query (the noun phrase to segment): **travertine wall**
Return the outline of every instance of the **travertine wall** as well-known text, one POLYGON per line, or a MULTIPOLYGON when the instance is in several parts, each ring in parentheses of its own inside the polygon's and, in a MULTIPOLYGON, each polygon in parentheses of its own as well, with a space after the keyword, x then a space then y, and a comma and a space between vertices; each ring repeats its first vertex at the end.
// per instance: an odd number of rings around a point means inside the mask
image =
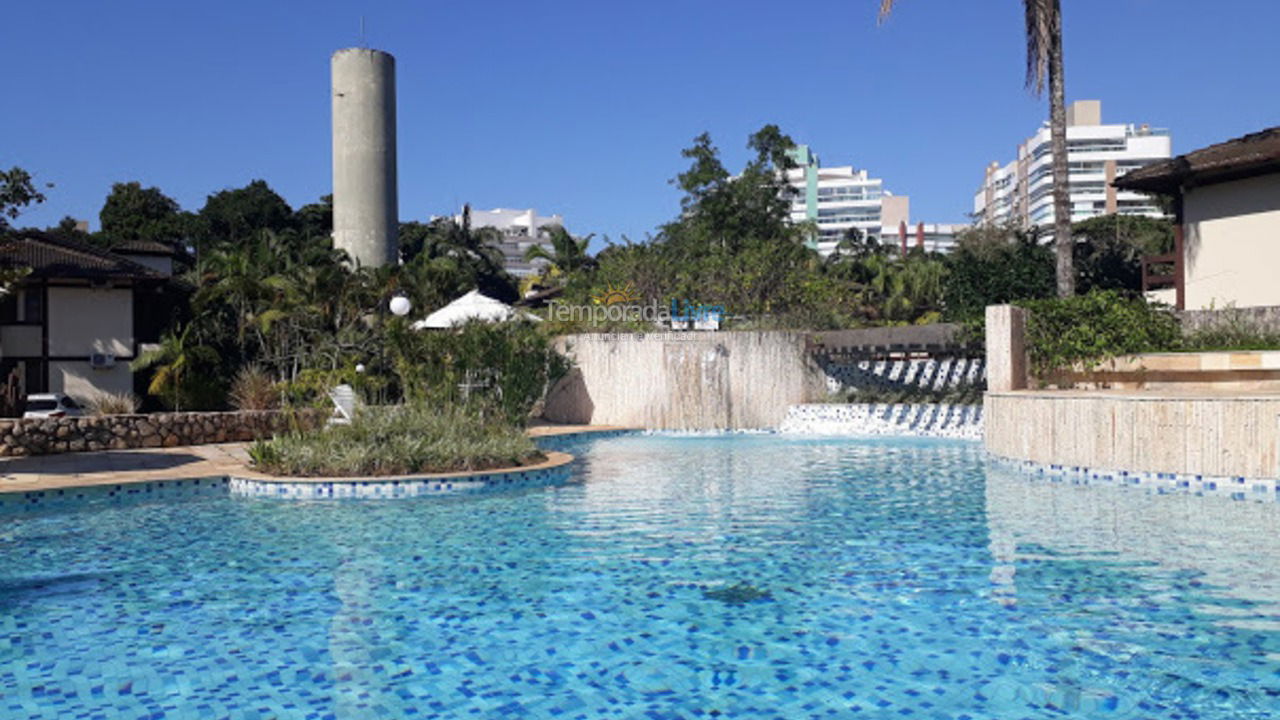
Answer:
POLYGON ((1028 314, 1026 310, 1012 305, 996 305, 985 307, 985 335, 987 388, 992 391, 1018 390, 1027 387, 1028 378, 1025 328, 1028 314))
POLYGON ((824 375, 806 350, 805 334, 789 332, 671 332, 589 334, 569 335, 558 340, 560 350, 573 359, 575 367, 548 395, 543 416, 555 422, 606 424, 661 429, 736 429, 777 427, 790 405, 818 400, 825 396, 824 375))
POLYGON ((305 410, 294 412, 262 411, 254 412, 194 412, 118 415, 91 417, 0 420, 0 456, 19 456, 116 449, 168 447, 251 440, 267 437, 276 432, 294 427, 313 428, 323 423, 328 415, 325 411, 305 410))
POLYGON ((1143 472, 1162 472, 1255 478, 1280 478, 1277 449, 1280 444, 1280 396, 1215 397, 1211 395, 1167 396, 1079 391, 988 392, 984 400, 985 448, 996 456, 1045 464, 1143 472))

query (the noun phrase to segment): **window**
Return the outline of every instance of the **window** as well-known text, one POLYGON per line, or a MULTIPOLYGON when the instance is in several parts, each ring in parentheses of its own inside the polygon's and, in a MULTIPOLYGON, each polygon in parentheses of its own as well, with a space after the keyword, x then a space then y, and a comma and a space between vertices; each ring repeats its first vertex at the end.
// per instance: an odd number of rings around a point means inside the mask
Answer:
POLYGON ((44 319, 44 295, 43 288, 37 287, 33 287, 22 290, 23 313, 22 322, 29 323, 42 323, 44 319))
POLYGON ((0 298, 0 324, 12 324, 18 322, 18 292, 12 292, 0 298))

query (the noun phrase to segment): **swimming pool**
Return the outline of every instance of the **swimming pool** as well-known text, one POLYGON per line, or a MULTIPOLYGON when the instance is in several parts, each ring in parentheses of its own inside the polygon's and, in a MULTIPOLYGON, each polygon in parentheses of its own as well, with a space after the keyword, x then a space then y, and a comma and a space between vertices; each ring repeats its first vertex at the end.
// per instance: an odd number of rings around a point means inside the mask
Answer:
POLYGON ((1280 712, 1280 505, 1032 479, 988 468, 979 445, 955 441, 808 439, 745 435, 691 437, 631 435, 579 443, 575 483, 566 486, 455 498, 305 502, 210 495, 21 513, 0 517, 0 717, 11 718, 518 718, 1037 718, 1060 717, 1263 718, 1280 712))

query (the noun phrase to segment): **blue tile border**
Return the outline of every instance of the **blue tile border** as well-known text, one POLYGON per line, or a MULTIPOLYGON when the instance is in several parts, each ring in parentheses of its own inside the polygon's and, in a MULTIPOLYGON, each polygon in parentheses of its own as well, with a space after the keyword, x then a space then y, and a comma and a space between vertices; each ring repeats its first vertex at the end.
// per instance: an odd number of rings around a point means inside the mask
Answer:
POLYGON ((226 494, 230 479, 225 476, 204 477, 108 484, 0 493, 0 512, 61 508, 126 501, 144 500, 161 497, 226 494))
POLYGON ((437 477, 319 481, 292 482, 275 480, 261 480, 231 476, 229 480, 230 494, 234 496, 291 499, 333 499, 346 498, 377 499, 466 494, 565 484, 571 479, 573 459, 556 467, 488 473, 454 477, 437 477))
POLYGON ((1186 494, 1268 502, 1280 502, 1280 480, 1273 478, 1252 478, 1237 476, 1216 476, 1196 474, 1147 471, 1131 471, 1048 464, 1006 458, 988 453, 988 460, 994 466, 1015 471, 1032 478, 1076 484, 1105 484, 1128 487, 1136 487, 1160 494, 1186 494))

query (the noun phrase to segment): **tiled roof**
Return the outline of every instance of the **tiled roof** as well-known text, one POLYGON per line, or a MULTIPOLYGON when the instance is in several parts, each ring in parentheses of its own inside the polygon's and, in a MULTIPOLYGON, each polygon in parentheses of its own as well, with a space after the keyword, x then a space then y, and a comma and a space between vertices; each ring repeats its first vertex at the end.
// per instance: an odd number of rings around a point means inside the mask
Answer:
POLYGON ((103 249, 37 232, 23 231, 0 239, 0 267, 31 267, 33 277, 52 278, 124 279, 166 279, 163 274, 103 249))
POLYGON ((1185 184, 1203 185, 1280 171, 1280 125, 1228 141, 1210 146, 1170 159, 1153 163, 1127 173, 1114 181, 1115 187, 1140 191, 1174 194, 1185 184))
POLYGON ((110 243, 111 252, 134 254, 158 255, 171 256, 185 254, 184 250, 172 244, 158 241, 142 240, 130 240, 110 243))

